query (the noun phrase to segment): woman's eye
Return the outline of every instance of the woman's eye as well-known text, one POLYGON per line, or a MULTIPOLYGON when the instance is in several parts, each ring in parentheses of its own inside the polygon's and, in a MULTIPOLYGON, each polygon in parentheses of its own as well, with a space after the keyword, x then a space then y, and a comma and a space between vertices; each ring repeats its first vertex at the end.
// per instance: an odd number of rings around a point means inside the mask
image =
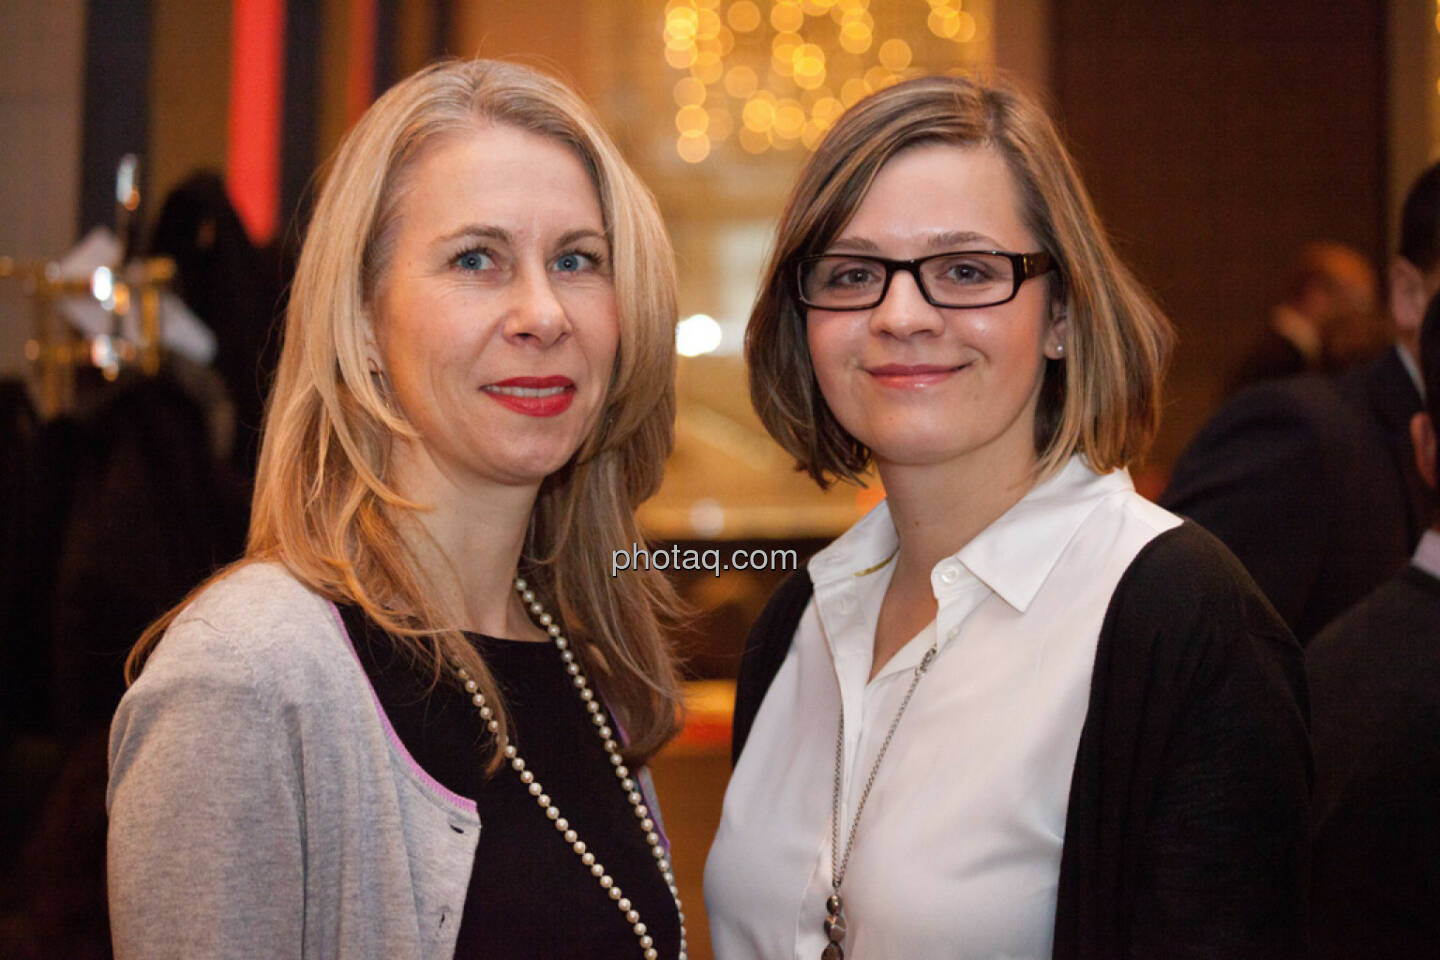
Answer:
POLYGON ((464 271, 479 271, 494 268, 494 262, 490 255, 482 251, 476 250, 464 251, 456 257, 454 261, 455 266, 464 271))
POLYGON ((856 266, 852 265, 837 271, 832 275, 830 282, 832 286, 862 286, 874 282, 875 274, 873 270, 865 266, 856 266))
POLYGON ((558 272, 585 272, 597 269, 600 265, 600 259, 597 255, 580 251, 572 251, 561 255, 554 261, 553 268, 558 272))
POLYGON ((950 264, 946 272, 946 277, 953 282, 965 284, 982 283, 991 280, 993 272, 985 264, 967 261, 950 264))

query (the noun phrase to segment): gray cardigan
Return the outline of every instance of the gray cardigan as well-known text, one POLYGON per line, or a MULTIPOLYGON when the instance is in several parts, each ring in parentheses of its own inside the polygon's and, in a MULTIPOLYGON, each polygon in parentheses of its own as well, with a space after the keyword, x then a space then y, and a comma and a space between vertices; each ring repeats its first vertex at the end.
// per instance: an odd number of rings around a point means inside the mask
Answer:
POLYGON ((207 588, 178 617, 119 706, 110 737, 108 876, 112 934, 117 958, 450 958, 453 953, 481 826, 473 802, 453 794, 423 772, 402 746, 380 708, 333 606, 274 563, 242 565, 207 588))

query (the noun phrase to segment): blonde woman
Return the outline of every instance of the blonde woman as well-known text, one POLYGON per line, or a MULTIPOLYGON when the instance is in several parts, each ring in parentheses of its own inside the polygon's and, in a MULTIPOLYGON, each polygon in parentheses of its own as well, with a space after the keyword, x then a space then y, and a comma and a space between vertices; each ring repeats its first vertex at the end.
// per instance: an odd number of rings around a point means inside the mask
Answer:
POLYGON ((790 200, 746 338, 753 402, 769 430, 817 481, 854 480, 873 462, 888 498, 780 588, 752 633, 742 664, 735 718, 736 763, 705 877, 713 943, 720 960, 877 958, 1247 958, 1296 956, 1303 943, 1303 855, 1309 771, 1299 647, 1244 571, 1215 539, 1136 495, 1126 472, 1154 435, 1170 326, 1112 250, 1053 125, 1034 104, 1009 89, 949 77, 902 82, 852 107, 810 159, 790 200))
POLYGON ((109 878, 113 934, 118 957, 685 957, 683 915, 643 763, 676 730, 677 675, 656 620, 672 597, 657 574, 610 578, 605 561, 614 545, 639 540, 632 510, 656 488, 672 436, 674 295, 672 255, 653 201, 577 97, 557 82, 517 66, 477 61, 437 64, 394 87, 367 112, 341 147, 321 194, 298 267, 261 454, 247 554, 150 629, 134 650, 111 738, 109 878))

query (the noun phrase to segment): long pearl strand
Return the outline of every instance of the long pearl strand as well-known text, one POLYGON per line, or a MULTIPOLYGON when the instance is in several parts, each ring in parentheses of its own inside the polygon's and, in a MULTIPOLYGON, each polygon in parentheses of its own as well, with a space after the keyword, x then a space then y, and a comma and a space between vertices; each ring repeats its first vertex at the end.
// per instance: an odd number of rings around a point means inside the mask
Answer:
MULTIPOLYGON (((677 960, 688 960, 685 920, 672 867, 638 784, 624 763, 612 730, 597 699, 559 627, 524 580, 517 577, 513 584, 531 613, 552 639, 603 743, 611 764, 674 900, 680 925, 680 946, 677 960)), ((549 819, 620 910, 636 935, 644 960, 658 960, 658 952, 645 924, 629 899, 561 813, 508 739, 501 748, 504 756, 549 819)), ((499 725, 474 679, 463 668, 456 666, 456 673, 492 734, 498 733, 499 725)))

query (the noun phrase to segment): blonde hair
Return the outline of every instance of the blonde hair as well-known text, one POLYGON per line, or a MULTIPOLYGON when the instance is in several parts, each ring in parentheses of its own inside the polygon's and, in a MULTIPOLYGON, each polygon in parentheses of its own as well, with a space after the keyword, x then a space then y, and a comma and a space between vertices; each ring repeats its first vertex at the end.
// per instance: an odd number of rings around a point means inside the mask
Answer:
MULTIPOLYGON (((640 570, 612 579, 608 566, 611 549, 641 540, 633 511, 656 490, 673 440, 675 284, 673 255, 654 200, 577 96, 556 80, 514 64, 478 60, 437 62, 390 89, 367 111, 341 145, 317 204, 295 275, 278 372, 267 409, 245 561, 277 560, 309 587, 332 600, 357 604, 441 680, 447 661, 465 667, 495 709, 501 741, 508 728, 502 697, 475 647, 437 611, 400 527, 422 506, 408 501, 390 482, 393 442, 416 434, 369 374, 365 350, 367 315, 386 267, 406 174, 421 151, 440 137, 477 130, 484 122, 511 126, 565 143, 582 160, 596 188, 609 242, 622 333, 609 388, 595 427, 570 462, 541 485, 522 553, 520 572, 564 624, 573 649, 630 736, 628 756, 643 760, 675 733, 680 700, 678 675, 658 618, 675 612, 675 596, 661 573, 640 570)), ((147 630, 126 661, 126 678, 132 681, 182 604, 147 630)))
POLYGON ((809 355, 804 312, 795 291, 794 261, 824 251, 855 214, 881 167, 898 152, 912 146, 934 143, 997 149, 1015 180, 1026 225, 1059 266, 1049 281, 1052 299, 1068 319, 1066 360, 1047 360, 1034 429, 1039 478, 1053 473, 1078 451, 1101 473, 1127 465, 1143 456, 1159 427, 1161 382, 1174 335, 1165 316, 1115 253, 1058 133, 1042 109, 1017 91, 968 78, 930 77, 900 83, 863 100, 843 115, 804 167, 781 219, 775 245, 745 336, 752 403, 769 432, 822 487, 837 478, 856 483, 869 465, 872 453, 839 424, 821 396, 809 355))

